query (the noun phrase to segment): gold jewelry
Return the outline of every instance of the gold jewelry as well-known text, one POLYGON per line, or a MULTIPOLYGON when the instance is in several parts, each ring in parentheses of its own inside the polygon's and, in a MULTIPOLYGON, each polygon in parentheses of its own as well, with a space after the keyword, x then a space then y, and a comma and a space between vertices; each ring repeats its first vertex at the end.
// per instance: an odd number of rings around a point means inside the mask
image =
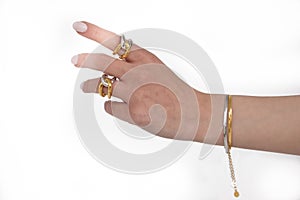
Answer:
POLYGON ((102 84, 104 83, 100 80, 101 81, 98 87, 98 94, 99 92, 100 96, 105 97, 106 95, 103 91, 103 88, 106 87, 107 84, 108 92, 107 94, 108 98, 110 99, 112 95, 112 80, 109 78, 105 78, 105 84, 102 84))
MULTIPOLYGON (((121 35, 121 41, 116 47, 113 51, 113 55, 119 54, 120 55, 119 58, 125 61, 128 56, 131 48, 133 44, 132 40, 130 39, 127 40, 124 35, 121 35)), ((110 99, 112 95, 112 84, 115 80, 116 82, 116 77, 114 77, 111 79, 109 79, 107 74, 103 74, 101 78, 102 85, 103 85, 108 88, 108 98, 110 99)))
POLYGON ((111 98, 112 94, 112 83, 111 79, 107 78, 106 77, 105 81, 108 85, 108 94, 107 95, 109 99, 111 98))
MULTIPOLYGON (((229 150, 231 149, 232 145, 232 109, 230 105, 230 109, 228 111, 228 138, 227 136, 228 142, 228 146, 229 150)), ((231 100, 228 101, 231 102, 231 100)))
POLYGON ((113 55, 119 54, 118 53, 121 49, 121 43, 119 44, 118 45, 113 51, 113 55))
POLYGON ((124 35, 121 35, 121 43, 117 45, 117 46, 113 51, 113 55, 120 54, 119 58, 123 60, 125 60, 128 56, 131 48, 133 44, 132 40, 131 39, 127 40, 124 35))
POLYGON ((110 76, 104 73, 101 77, 100 79, 102 84, 105 86, 103 87, 108 87, 108 84, 105 79, 108 78, 109 78, 112 84, 117 80, 116 77, 112 76, 110 76))
POLYGON ((126 59, 128 57, 132 44, 129 43, 127 39, 124 45, 125 45, 125 50, 124 54, 120 55, 120 57, 118 58, 122 59, 126 59))
POLYGON ((103 88, 104 86, 102 82, 101 81, 98 87, 98 92, 100 96, 105 97, 106 96, 104 92, 103 93, 103 88))
POLYGON ((231 177, 234 189, 234 195, 235 197, 239 197, 239 193, 237 187, 235 174, 232 159, 231 152, 230 152, 232 145, 232 121, 233 117, 232 106, 232 96, 230 95, 228 95, 227 109, 225 109, 227 112, 227 126, 223 128, 227 128, 226 134, 227 132, 228 136, 227 134, 228 151, 225 152, 228 154, 230 173, 231 173, 231 177))

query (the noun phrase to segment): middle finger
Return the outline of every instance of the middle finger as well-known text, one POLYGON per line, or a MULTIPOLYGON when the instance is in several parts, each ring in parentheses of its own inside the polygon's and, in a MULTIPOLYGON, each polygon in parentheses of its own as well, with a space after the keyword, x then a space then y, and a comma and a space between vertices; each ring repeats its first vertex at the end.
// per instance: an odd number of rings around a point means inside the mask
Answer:
POLYGON ((90 54, 84 53, 85 54, 80 54, 75 56, 72 58, 72 62, 75 66, 84 68, 88 68, 101 71, 108 74, 119 78, 127 72, 131 68, 131 64, 128 63, 122 60, 116 59, 112 57, 105 54, 98 53, 94 53, 90 54))

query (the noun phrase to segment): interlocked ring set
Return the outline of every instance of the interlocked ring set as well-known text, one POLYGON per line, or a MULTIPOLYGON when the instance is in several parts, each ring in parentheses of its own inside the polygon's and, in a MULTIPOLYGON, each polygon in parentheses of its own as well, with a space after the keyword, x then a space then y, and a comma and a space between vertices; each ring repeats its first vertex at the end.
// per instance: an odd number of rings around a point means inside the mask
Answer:
MULTIPOLYGON (((131 48, 133 44, 132 40, 130 39, 127 40, 124 35, 121 35, 121 41, 113 51, 113 55, 119 54, 119 58, 122 60, 126 60, 126 59, 128 56, 131 48)), ((98 88, 98 92, 100 95, 100 96, 104 97, 107 95, 103 92, 103 88, 106 87, 108 91, 107 94, 108 98, 110 99, 112 95, 112 84, 117 80, 116 77, 114 77, 110 78, 109 75, 108 75, 104 73, 100 79, 98 88)))

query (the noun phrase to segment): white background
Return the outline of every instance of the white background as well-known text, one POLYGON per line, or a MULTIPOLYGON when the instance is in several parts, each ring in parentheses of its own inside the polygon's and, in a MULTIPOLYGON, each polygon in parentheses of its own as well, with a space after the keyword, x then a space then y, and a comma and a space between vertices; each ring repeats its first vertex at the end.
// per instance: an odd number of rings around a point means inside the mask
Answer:
MULTIPOLYGON (((79 52, 90 52, 96 47, 95 43, 80 37, 72 29, 72 22, 79 20, 86 20, 118 33, 139 28, 161 28, 173 30, 188 36, 202 46, 216 64, 227 92, 234 94, 263 95, 283 95, 300 94, 300 0, 282 1, 265 1, 257 0, 244 2, 239 0, 181 1, 163 1, 159 0, 143 1, 103 1, 89 0, 81 1, 35 0, 20 1, 12 0, 1 0, 0 5, 0 59, 0 87, 1 91, 0 106, 0 200, 7 200, 30 199, 30 200, 51 199, 93 200, 98 199, 187 199, 191 200, 206 199, 233 199, 227 160, 223 147, 218 147, 204 160, 198 160, 201 144, 195 143, 185 156, 172 166, 157 173, 137 176, 119 173, 105 167, 92 158, 81 144, 76 132, 72 111, 72 95, 78 70, 71 65, 70 58, 79 52)), ((300 200, 300 157, 296 156, 246 150, 234 149, 233 154, 239 187, 241 192, 241 199, 283 199, 300 200)))

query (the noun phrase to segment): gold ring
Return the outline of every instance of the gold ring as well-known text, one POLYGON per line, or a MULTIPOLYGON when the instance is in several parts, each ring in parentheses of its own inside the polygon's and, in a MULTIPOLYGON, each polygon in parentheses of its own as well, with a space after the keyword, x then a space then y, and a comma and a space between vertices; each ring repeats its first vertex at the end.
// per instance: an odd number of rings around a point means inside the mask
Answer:
MULTIPOLYGON (((109 78, 105 78, 105 81, 107 85, 108 91, 107 95, 109 99, 111 98, 112 94, 112 80, 109 78)), ((103 89, 105 86, 101 81, 98 87, 98 92, 101 97, 105 97, 106 95, 103 90, 103 89)))
POLYGON ((113 55, 119 54, 120 55, 119 58, 123 60, 125 60, 128 56, 131 48, 133 44, 133 43, 131 39, 127 40, 123 34, 121 37, 121 41, 113 51, 113 55))
POLYGON ((98 88, 98 92, 100 96, 105 97, 106 96, 104 92, 103 93, 103 88, 104 86, 101 81, 98 88))
POLYGON ((106 77, 105 81, 108 85, 108 94, 107 95, 109 99, 111 98, 112 94, 112 84, 111 79, 107 78, 106 77))
POLYGON ((118 53, 121 49, 122 48, 121 44, 117 44, 119 45, 113 50, 113 55, 119 54, 118 53))
POLYGON ((120 55, 120 57, 118 58, 122 59, 122 60, 127 58, 129 54, 132 44, 128 43, 128 41, 126 41, 124 45, 125 45, 125 50, 124 54, 120 55))

